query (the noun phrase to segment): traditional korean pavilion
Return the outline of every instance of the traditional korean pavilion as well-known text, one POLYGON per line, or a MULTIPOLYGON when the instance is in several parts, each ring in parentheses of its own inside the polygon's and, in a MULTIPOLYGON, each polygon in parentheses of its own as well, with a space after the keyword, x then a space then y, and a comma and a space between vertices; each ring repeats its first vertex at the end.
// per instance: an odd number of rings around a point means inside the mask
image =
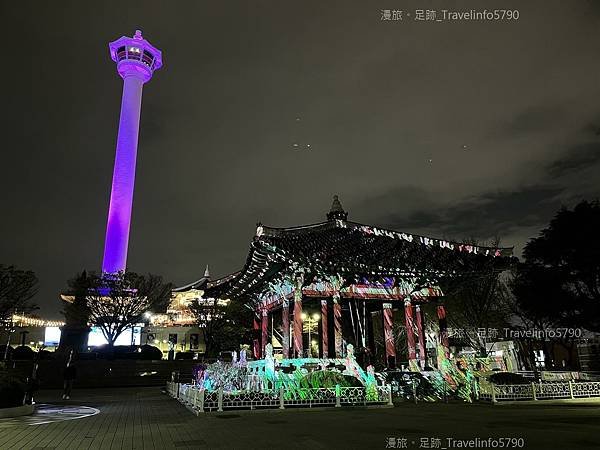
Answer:
POLYGON ((483 247, 389 230, 350 221, 336 195, 325 222, 287 228, 275 228, 258 224, 244 267, 240 271, 219 279, 186 286, 190 289, 203 289, 204 297, 246 302, 255 310, 255 328, 260 336, 254 343, 254 353, 258 358, 275 335, 282 346, 283 359, 316 356, 323 358, 344 357, 345 342, 350 341, 374 352, 373 317, 379 317, 382 322, 385 358, 388 365, 395 365, 396 359, 393 314, 404 312, 409 364, 425 364, 425 341, 422 304, 433 303, 439 323, 439 342, 448 351, 448 339, 445 310, 440 282, 445 278, 465 276, 492 262, 500 273, 511 263, 512 248, 483 247))

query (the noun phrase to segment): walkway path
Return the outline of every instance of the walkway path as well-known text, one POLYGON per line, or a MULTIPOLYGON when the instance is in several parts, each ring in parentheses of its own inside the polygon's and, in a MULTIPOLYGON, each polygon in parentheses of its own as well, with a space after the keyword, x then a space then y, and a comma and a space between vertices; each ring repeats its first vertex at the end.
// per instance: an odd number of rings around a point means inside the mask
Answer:
POLYGON ((548 448, 588 449, 600 447, 598 429, 600 422, 600 407, 592 406, 505 405, 501 406, 456 404, 405 404, 392 409, 343 408, 313 411, 297 410, 245 412, 229 412, 196 417, 177 402, 161 393, 158 388, 122 388, 118 389, 75 390, 70 401, 62 402, 58 391, 42 392, 37 401, 68 406, 87 406, 101 410, 98 415, 31 426, 31 418, 0 420, 0 449, 168 449, 198 448, 265 449, 316 449, 345 448, 384 449, 392 443, 396 445, 406 438, 407 448, 418 449, 422 438, 430 444, 440 438, 442 446, 448 448, 446 438, 467 439, 495 437, 524 438, 525 448, 543 449, 548 448))

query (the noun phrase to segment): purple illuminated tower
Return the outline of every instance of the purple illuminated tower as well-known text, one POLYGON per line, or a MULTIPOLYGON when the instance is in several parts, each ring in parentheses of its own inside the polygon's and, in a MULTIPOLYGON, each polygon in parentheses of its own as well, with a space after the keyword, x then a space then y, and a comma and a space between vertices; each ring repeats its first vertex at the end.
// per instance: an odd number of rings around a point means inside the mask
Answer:
POLYGON ((162 53, 142 37, 141 31, 137 30, 133 38, 124 36, 109 44, 111 57, 117 64, 117 70, 124 82, 111 193, 102 269, 103 273, 113 273, 126 270, 127 255, 134 186, 140 115, 143 85, 151 79, 154 71, 162 67, 162 53))

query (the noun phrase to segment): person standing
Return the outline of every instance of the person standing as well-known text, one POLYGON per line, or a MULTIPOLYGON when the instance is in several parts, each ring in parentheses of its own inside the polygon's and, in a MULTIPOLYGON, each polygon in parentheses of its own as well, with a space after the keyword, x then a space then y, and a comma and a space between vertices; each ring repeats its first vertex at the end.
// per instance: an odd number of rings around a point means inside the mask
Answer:
POLYGON ((71 350, 67 364, 63 372, 64 386, 63 394, 62 398, 68 400, 70 399, 70 397, 74 381, 76 378, 77 370, 75 366, 72 361, 73 352, 71 350))

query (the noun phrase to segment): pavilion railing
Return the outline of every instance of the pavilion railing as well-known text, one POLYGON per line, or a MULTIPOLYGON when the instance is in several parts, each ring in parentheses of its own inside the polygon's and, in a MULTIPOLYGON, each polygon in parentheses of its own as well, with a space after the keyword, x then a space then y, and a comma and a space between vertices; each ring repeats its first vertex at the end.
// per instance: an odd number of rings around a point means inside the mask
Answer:
POLYGON ((504 401, 533 400, 563 399, 591 398, 600 397, 600 382, 569 382, 533 382, 528 384, 508 385, 502 385, 484 382, 480 383, 479 399, 495 402, 504 401))
POLYGON ((293 407, 356 406, 379 405, 392 405, 392 395, 391 386, 377 386, 367 393, 367 388, 363 387, 305 388, 297 389, 292 391, 281 388, 277 391, 242 391, 236 392, 208 391, 189 384, 167 382, 167 391, 170 396, 178 400, 197 415, 206 412, 240 409, 265 409, 293 407))

